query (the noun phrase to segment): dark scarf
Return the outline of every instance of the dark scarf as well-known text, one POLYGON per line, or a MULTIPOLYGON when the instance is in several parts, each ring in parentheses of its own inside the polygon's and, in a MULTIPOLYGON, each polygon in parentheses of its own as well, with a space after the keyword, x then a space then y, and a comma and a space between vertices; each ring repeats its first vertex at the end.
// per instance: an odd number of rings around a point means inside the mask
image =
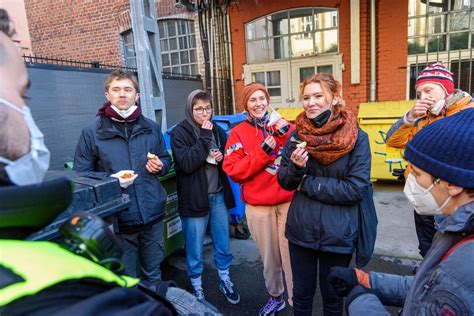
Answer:
POLYGON ((356 118, 352 112, 336 107, 333 113, 334 118, 319 129, 307 117, 305 112, 300 113, 297 117, 295 123, 299 138, 307 143, 306 149, 310 155, 320 163, 324 165, 328 165, 349 153, 354 148, 358 134, 358 130, 356 118))
POLYGON ((142 114, 140 105, 139 105, 137 101, 137 109, 126 119, 125 119, 121 116, 113 109, 112 110, 111 103, 107 102, 102 105, 102 106, 97 113, 96 116, 99 116, 108 117, 120 122, 129 122, 134 121, 142 114))
POLYGON ((278 130, 273 126, 267 126, 270 117, 268 112, 265 112, 264 116, 260 119, 257 119, 253 117, 248 113, 247 114, 247 120, 249 123, 257 128, 262 130, 266 132, 267 134, 278 137, 283 135, 289 130, 290 126, 289 124, 284 127, 283 128, 278 130))

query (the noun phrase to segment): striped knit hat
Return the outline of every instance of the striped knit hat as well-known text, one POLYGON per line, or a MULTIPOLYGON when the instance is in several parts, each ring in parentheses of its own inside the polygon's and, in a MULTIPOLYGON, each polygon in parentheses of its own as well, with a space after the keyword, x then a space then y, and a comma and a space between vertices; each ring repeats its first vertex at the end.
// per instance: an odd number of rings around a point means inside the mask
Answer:
POLYGON ((426 83, 432 83, 440 85, 446 93, 448 95, 452 94, 454 90, 453 73, 449 71, 443 63, 439 62, 431 65, 422 70, 416 80, 415 89, 420 85, 426 83))
POLYGON ((416 134, 411 141, 409 141, 405 150, 405 154, 406 160, 435 177, 446 181, 452 184, 468 189, 474 189, 474 108, 468 108, 427 125, 416 134))

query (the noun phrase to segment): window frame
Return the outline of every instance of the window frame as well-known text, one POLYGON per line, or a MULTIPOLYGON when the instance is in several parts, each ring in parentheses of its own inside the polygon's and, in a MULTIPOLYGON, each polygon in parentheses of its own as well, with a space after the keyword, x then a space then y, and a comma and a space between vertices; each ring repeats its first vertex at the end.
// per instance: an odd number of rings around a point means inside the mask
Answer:
MULTIPOLYGON (((410 15, 410 8, 408 15, 408 26, 410 22, 424 19, 424 28, 423 32, 417 33, 416 28, 414 34, 410 34, 410 26, 408 28, 408 44, 407 55, 412 55, 437 52, 436 50, 430 50, 430 38, 437 37, 444 37, 444 50, 438 50, 438 52, 445 52, 453 50, 465 49, 468 50, 474 46, 472 39, 474 34, 474 0, 471 0, 469 9, 464 9, 452 10, 455 0, 446 0, 448 2, 446 11, 430 13, 429 1, 427 1, 425 13, 419 15, 416 11, 414 15, 410 15), (467 13, 467 29, 459 30, 451 30, 451 23, 458 14, 464 14, 467 13), (430 27, 429 22, 432 17, 444 16, 445 25, 444 26, 444 31, 430 33, 430 27), (453 44, 452 39, 459 34, 467 34, 467 47, 463 48, 452 48, 453 44), (414 41, 424 39, 423 50, 419 51, 416 48, 410 52, 410 41, 414 41)), ((409 0, 408 3, 409 7, 413 5, 422 2, 422 0, 409 0)))
POLYGON ((196 31, 194 25, 194 20, 180 18, 166 19, 159 19, 158 24, 159 30, 166 30, 166 32, 160 32, 160 44, 164 42, 168 43, 165 48, 162 44, 161 55, 161 59, 163 60, 165 54, 167 57, 169 62, 166 66, 163 62, 162 68, 164 73, 169 74, 192 75, 199 75, 198 59, 196 35, 196 31), (169 25, 173 23, 174 34, 170 36, 170 30, 169 25), (186 62, 184 59, 183 53, 186 53, 187 57, 186 62), (172 44, 171 46, 172 41, 175 41, 175 45, 171 50, 172 44), (187 67, 187 73, 183 71, 183 67, 187 67), (174 57, 177 57, 177 64, 174 60, 174 57), (182 28, 184 24, 184 32, 182 28))
MULTIPOLYGON (((248 22, 244 26, 246 54, 246 60, 247 64, 256 64, 264 62, 290 60, 321 55, 338 54, 340 50, 340 35, 339 30, 340 20, 339 9, 331 7, 300 7, 274 12, 248 22), (291 29, 291 12, 309 10, 311 11, 310 20, 312 26, 310 31, 305 30, 294 32, 291 29), (326 52, 316 52, 316 39, 318 34, 323 35, 336 30, 336 51, 330 50, 331 47, 326 48, 326 52), (312 52, 299 56, 295 56, 292 45, 292 38, 312 38, 312 52), (286 27, 282 33, 269 35, 270 23, 272 17, 277 15, 286 15, 285 21, 286 27), (258 42, 264 43, 265 54, 262 59, 256 59, 250 60, 249 43, 256 43, 258 42), (326 14, 329 13, 330 27, 316 28, 316 15, 322 13, 326 14), (262 25, 262 20, 264 27, 263 36, 249 38, 249 27, 255 29, 255 26, 259 24, 262 25), (273 41, 281 39, 286 46, 280 55, 280 58, 275 58, 275 51, 273 41)), ((253 35, 258 32, 253 31, 253 35)), ((303 16, 299 18, 304 18, 307 16, 303 16)), ((304 21, 305 26, 308 23, 304 21)))

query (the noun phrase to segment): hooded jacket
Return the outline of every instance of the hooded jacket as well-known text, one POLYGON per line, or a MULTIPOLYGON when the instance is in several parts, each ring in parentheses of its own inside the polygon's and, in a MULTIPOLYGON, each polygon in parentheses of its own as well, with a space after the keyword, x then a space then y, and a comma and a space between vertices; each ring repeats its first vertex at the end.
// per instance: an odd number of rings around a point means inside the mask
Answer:
POLYGON ((403 276, 380 273, 370 272, 370 284, 371 288, 378 291, 377 295, 367 293, 359 296, 352 301, 349 307, 349 315, 363 315, 367 316, 380 315, 390 315, 382 305, 403 306, 402 315, 474 315, 474 241, 465 242, 458 247, 444 260, 441 259, 455 244, 467 236, 474 234, 474 202, 470 202, 457 210, 453 215, 445 217, 437 217, 437 227, 438 231, 435 235, 432 246, 426 255, 415 276, 403 276))
POLYGON ((167 174, 173 161, 167 150, 159 125, 141 115, 134 122, 128 123, 113 122, 110 117, 97 117, 92 124, 83 129, 76 148, 73 168, 79 175, 103 178, 122 170, 134 170, 138 176, 132 184, 122 192, 129 195, 131 203, 129 208, 118 213, 119 230, 125 232, 137 226, 153 223, 163 219, 167 194, 157 177, 167 174), (148 152, 156 154, 163 163, 163 167, 158 174, 150 174, 146 168, 148 152), (123 128, 119 128, 118 124, 123 124, 123 128))
MULTIPOLYGON (((206 158, 208 157, 212 144, 214 140, 220 151, 224 154, 224 147, 226 140, 226 135, 223 129, 216 125, 215 123, 212 130, 202 129, 195 123, 192 114, 192 102, 194 97, 197 93, 192 93, 188 98, 186 109, 186 119, 173 128, 170 134, 170 139, 172 151, 175 163, 175 168, 177 180, 178 210, 181 216, 186 217, 200 217, 205 216, 209 213, 210 205, 208 193, 208 182, 206 174, 206 158)), ((223 189, 225 203, 228 209, 235 207, 235 202, 227 176, 222 169, 222 161, 217 163, 217 168, 220 184, 223 189)))

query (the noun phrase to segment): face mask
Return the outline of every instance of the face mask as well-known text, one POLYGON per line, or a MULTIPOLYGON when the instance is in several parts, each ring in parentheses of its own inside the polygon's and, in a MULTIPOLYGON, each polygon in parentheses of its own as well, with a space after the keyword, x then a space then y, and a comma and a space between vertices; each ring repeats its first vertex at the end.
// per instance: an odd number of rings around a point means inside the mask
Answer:
POLYGON ((331 109, 327 109, 321 113, 316 117, 312 119, 311 120, 314 125, 318 128, 319 128, 325 125, 328 121, 332 114, 332 113, 331 109))
POLYGON ((113 105, 111 105, 111 108, 124 119, 126 119, 131 115, 132 115, 137 108, 137 106, 135 105, 131 106, 129 109, 125 110, 121 110, 115 106, 113 105))
POLYGON ((442 210, 447 204, 450 200, 451 196, 446 199, 440 207, 433 196, 430 191, 440 180, 438 179, 429 187, 426 189, 421 186, 416 180, 415 176, 413 174, 409 173, 404 189, 404 193, 409 201, 414 207, 416 212, 420 215, 442 215, 442 210))
POLYGON ((45 174, 49 167, 50 157, 50 153, 44 143, 44 136, 37 126, 32 117, 30 110, 27 106, 23 106, 22 109, 3 99, 0 99, 0 102, 12 109, 22 114, 27 124, 30 136, 30 152, 14 161, 5 158, 0 156, 0 162, 6 165, 5 170, 11 182, 20 186, 41 183, 45 174))

